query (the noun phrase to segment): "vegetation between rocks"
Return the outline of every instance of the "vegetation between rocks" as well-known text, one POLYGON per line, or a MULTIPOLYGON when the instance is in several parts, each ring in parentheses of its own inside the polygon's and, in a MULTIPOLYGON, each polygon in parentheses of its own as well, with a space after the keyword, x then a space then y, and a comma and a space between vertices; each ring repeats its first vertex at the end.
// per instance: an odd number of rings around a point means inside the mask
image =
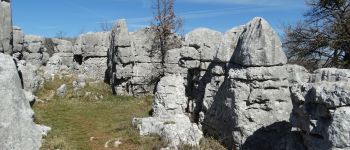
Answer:
MULTIPOLYGON (((76 77, 56 77, 55 80, 45 82, 45 84, 36 94, 40 100, 34 105, 35 117, 36 123, 50 126, 53 130, 44 138, 42 150, 81 150, 120 149, 124 150, 131 149, 159 149, 167 145, 161 141, 159 136, 154 135, 150 136, 140 136, 137 130, 132 125, 130 120, 134 117, 147 117, 151 109, 152 97, 140 97, 114 96, 109 86, 101 81, 99 82, 88 81, 87 86, 79 90, 74 91, 72 83, 76 77), (63 97, 59 97, 55 95, 56 89, 63 84, 67 84, 67 94, 63 97)), ((202 140, 201 145, 202 148, 198 148, 184 145, 179 149, 224 149, 218 142, 210 138, 202 140)))

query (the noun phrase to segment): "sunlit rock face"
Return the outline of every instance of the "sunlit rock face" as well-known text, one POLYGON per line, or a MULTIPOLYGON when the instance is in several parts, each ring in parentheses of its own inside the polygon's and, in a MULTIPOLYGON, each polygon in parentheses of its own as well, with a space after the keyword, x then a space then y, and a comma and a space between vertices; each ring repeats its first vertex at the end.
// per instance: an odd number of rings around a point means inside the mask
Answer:
POLYGON ((34 113, 29 104, 31 100, 27 95, 22 88, 22 82, 19 76, 18 71, 14 62, 11 56, 3 54, 0 54, 0 94, 1 98, 0 103, 0 135, 1 133, 0 142, 0 149, 9 150, 21 150, 24 148, 30 150, 37 150, 41 147, 42 131, 42 126, 36 125, 33 121, 33 117, 34 113))
POLYGON ((349 84, 350 74, 350 70, 330 68, 325 68, 314 71, 316 72, 310 74, 310 82, 301 84, 295 84, 291 89, 294 107, 291 117, 291 122, 293 126, 301 130, 305 146, 309 149, 314 150, 318 149, 322 150, 333 149, 345 150, 350 148, 350 135, 349 137, 350 130, 349 126, 350 110, 350 88, 349 84))
POLYGON ((9 0, 0 0, 0 52, 3 53, 8 54, 12 54, 13 52, 13 33, 12 20, 11 1, 9 0))

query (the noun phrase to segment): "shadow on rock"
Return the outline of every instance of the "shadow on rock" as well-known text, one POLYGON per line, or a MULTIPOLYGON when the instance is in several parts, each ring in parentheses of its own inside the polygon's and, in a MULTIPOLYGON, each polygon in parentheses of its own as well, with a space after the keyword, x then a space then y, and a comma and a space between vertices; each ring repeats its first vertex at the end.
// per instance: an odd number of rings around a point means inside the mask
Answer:
POLYGON ((304 150, 305 148, 302 143, 302 138, 300 134, 300 133, 291 131, 291 124, 287 122, 283 121, 284 122, 277 122, 265 127, 263 127, 255 131, 253 135, 249 136, 245 142, 242 146, 242 150, 296 150, 304 150))

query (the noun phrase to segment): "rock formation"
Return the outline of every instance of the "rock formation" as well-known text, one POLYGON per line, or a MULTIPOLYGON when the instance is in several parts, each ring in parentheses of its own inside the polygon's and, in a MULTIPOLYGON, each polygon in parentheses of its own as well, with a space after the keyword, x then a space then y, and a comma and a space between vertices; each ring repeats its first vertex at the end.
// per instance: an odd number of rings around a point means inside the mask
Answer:
POLYGON ((88 33, 80 35, 76 41, 74 47, 74 52, 73 50, 74 57, 74 61, 78 63, 79 64, 77 69, 79 74, 83 74, 90 78, 95 79, 103 80, 105 78, 107 67, 107 53, 110 43, 109 45, 110 41, 109 38, 110 32, 98 32, 96 33, 88 33))
POLYGON ((151 53, 154 49, 155 45, 154 38, 155 40, 155 32, 153 29, 149 28, 142 29, 135 32, 129 33, 125 20, 118 20, 113 29, 111 35, 111 45, 109 51, 109 70, 110 82, 115 92, 120 95, 146 95, 152 92, 155 86, 154 80, 158 78, 164 68, 162 68, 161 61, 160 57, 158 53, 151 53))
POLYGON ((282 49, 278 36, 263 18, 255 18, 245 25, 231 29, 224 34, 205 28, 196 29, 188 34, 183 48, 168 50, 164 67, 166 76, 160 81, 156 91, 153 107, 155 111, 152 118, 134 119, 134 123, 140 131, 141 135, 155 133, 160 135, 164 138, 164 122, 172 122, 177 130, 173 130, 174 134, 183 134, 182 129, 187 127, 177 125, 175 117, 158 117, 164 114, 174 115, 184 113, 189 113, 205 134, 215 137, 230 149, 270 149, 274 150, 291 149, 349 149, 349 130, 348 125, 349 111, 349 78, 350 74, 349 70, 331 69, 321 69, 311 73, 301 66, 293 65, 287 65, 287 59, 282 49), (182 86, 174 83, 184 83, 185 90, 177 90, 173 88, 182 86), (163 95, 164 88, 168 91, 163 95), (181 77, 186 82, 180 82, 181 77), (178 80, 174 81, 175 75, 178 80), (164 86, 175 84, 170 87, 164 86), (185 93, 185 98, 181 95, 185 93))
POLYGON ((311 150, 318 150, 337 149, 341 150, 350 149, 350 135, 349 137, 350 129, 350 98, 349 100, 350 92, 350 88, 349 84, 350 74, 350 70, 332 69, 318 69, 312 74, 310 74, 309 82, 305 83, 296 83, 291 89, 294 107, 291 117, 291 122, 293 126, 300 130, 302 134, 305 146, 311 150))
MULTIPOLYGON (((167 149, 177 149, 182 145, 198 146, 203 134, 212 136, 219 140, 229 149, 268 149, 275 150, 312 149, 330 149, 345 150, 350 148, 350 98, 350 74, 349 70, 333 69, 320 69, 312 73, 300 66, 287 64, 287 59, 283 51, 281 42, 271 26, 263 19, 258 17, 244 25, 233 28, 223 34, 207 28, 195 29, 187 34, 184 41, 179 45, 180 38, 176 36, 170 37, 174 48, 167 51, 164 62, 157 50, 156 31, 150 27, 130 33, 125 20, 118 20, 110 32, 102 32, 82 34, 74 41, 29 35, 25 35, 19 27, 14 27, 12 32, 10 4, 8 0, 0 0, 0 52, 11 54, 18 64, 19 76, 11 57, 0 54, 0 92, 5 98, 2 103, 0 128, 1 135, 5 135, 0 141, 1 149, 17 149, 22 146, 37 150, 40 146, 41 133, 47 128, 33 124, 32 117, 33 113, 28 105, 36 98, 30 93, 36 91, 45 81, 61 74, 79 74, 79 79, 72 83, 75 90, 85 87, 85 79, 105 80, 109 82, 115 94, 137 96, 154 94, 153 113, 151 118, 133 118, 133 125, 139 130, 141 135, 158 134, 167 145, 167 149), (21 87, 28 91, 24 93, 21 87)), ((66 87, 62 86, 57 92, 57 96, 64 96, 66 87)))
POLYGON ((12 18, 11 1, 9 0, 0 0, 0 53, 10 54, 14 53, 12 52, 13 46, 13 35, 12 18))
POLYGON ((161 136, 162 141, 166 143, 168 147, 166 148, 176 149, 180 146, 186 145, 197 146, 202 138, 203 134, 196 124, 191 122, 188 116, 186 116, 187 101, 187 97, 185 95, 185 90, 184 81, 181 76, 174 75, 170 75, 162 78, 158 84, 153 105, 153 113, 152 117, 146 118, 134 118, 133 123, 140 131, 140 135, 146 135, 157 134, 161 136))
POLYGON ((34 113, 30 107, 29 103, 32 99, 25 98, 31 96, 27 96, 22 88, 21 81, 14 61, 11 56, 0 54, 0 93, 1 97, 0 106, 0 131, 1 135, 0 142, 0 149, 22 150, 24 148, 30 150, 38 150, 41 145, 42 132, 48 128, 37 125, 33 122, 33 117, 34 113))

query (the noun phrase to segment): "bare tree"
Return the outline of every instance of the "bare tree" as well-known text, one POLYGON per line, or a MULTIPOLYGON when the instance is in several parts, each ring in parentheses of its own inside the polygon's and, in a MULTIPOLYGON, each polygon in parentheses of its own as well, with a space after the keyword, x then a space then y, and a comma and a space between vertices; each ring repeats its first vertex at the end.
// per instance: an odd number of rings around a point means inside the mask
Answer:
POLYGON ((102 31, 111 31, 113 26, 113 24, 107 21, 103 21, 105 22, 101 22, 100 25, 102 31))
POLYGON ((57 32, 55 37, 59 39, 63 39, 68 35, 63 31, 59 31, 57 32))
POLYGON ((161 58, 161 62, 164 66, 165 60, 165 56, 168 50, 175 48, 177 48, 181 46, 181 40, 177 37, 176 32, 180 31, 183 25, 183 20, 175 14, 174 10, 174 6, 175 0, 155 0, 153 6, 154 13, 154 17, 151 23, 151 27, 155 29, 155 35, 154 44, 152 49, 151 54, 158 54, 161 58))
POLYGON ((316 69, 319 67, 331 67, 350 68, 350 0, 306 0, 310 10, 304 15, 306 19, 295 26, 288 26, 285 31, 284 46, 286 49, 291 62, 300 64, 311 70, 316 69))

